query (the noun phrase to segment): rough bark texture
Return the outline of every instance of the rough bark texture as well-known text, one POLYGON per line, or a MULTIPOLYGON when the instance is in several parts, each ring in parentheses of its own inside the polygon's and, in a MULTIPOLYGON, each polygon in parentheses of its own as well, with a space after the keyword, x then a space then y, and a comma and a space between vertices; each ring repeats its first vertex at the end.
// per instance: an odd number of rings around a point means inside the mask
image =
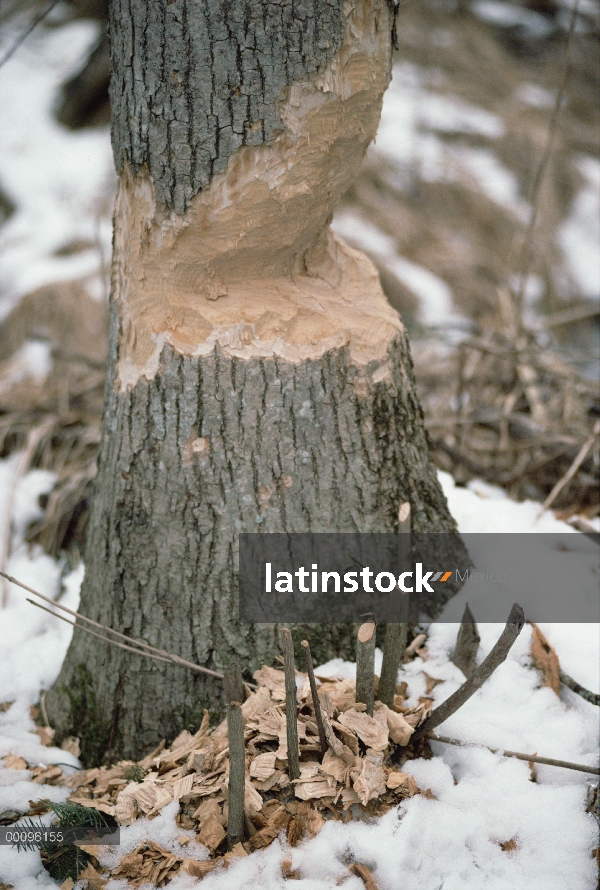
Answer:
MULTIPOLYGON (((431 462, 412 377, 406 337, 392 344, 392 378, 366 388, 364 376, 342 351, 327 354, 322 360, 293 365, 275 359, 246 361, 215 354, 199 360, 164 350, 162 374, 149 383, 141 382, 127 394, 109 390, 99 471, 89 529, 81 612, 106 624, 193 661, 222 671, 235 654, 251 672, 280 651, 275 626, 238 626, 235 619, 237 588, 236 561, 238 532, 395 532, 398 504, 410 500, 415 531, 451 530, 454 526, 431 462)), ((84 758, 92 762, 106 750, 130 756, 148 749, 188 725, 197 728, 204 707, 215 709, 224 703, 219 682, 174 667, 149 662, 104 645, 91 645, 85 635, 76 632, 59 681, 46 699, 59 730, 80 734, 92 720, 93 734, 84 733, 84 758)), ((311 632, 311 645, 317 660, 335 655, 327 636, 319 642, 311 632)))
POLYGON ((284 129, 276 106, 286 85, 309 78, 340 48, 343 36, 342 0, 294 0, 281 3, 262 0, 178 0, 155 2, 145 0, 112 0, 110 20, 112 71, 110 92, 113 115, 112 137, 117 170, 127 163, 134 172, 145 165, 153 178, 157 201, 182 214, 190 201, 216 174, 225 170, 230 156, 243 146, 270 143, 276 131, 284 129))
MULTIPOLYGON (((328 232, 333 206, 348 184, 375 132, 391 68, 390 33, 392 15, 385 0, 253 2, 113 0, 111 15, 115 160, 122 176, 116 214, 109 371, 98 476, 89 525, 80 611, 103 623, 221 673, 235 657, 250 672, 280 651, 275 626, 236 624, 238 534, 242 532, 397 532, 399 505, 409 501, 414 531, 450 531, 455 528, 431 462, 404 329, 383 295, 374 266, 328 232)), ((196 729, 204 708, 222 709, 225 695, 221 681, 127 654, 76 632, 59 678, 45 700, 56 733, 81 735, 84 762, 141 754, 184 728, 196 729)), ((353 651, 352 627, 294 631, 296 644, 308 635, 316 662, 353 651)))

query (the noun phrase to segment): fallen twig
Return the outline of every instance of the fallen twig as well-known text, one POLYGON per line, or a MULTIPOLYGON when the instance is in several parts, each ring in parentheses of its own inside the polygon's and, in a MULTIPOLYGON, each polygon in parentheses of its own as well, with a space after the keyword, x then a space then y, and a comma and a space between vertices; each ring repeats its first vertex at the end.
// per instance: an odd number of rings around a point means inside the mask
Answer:
POLYGON ((305 664, 310 686, 314 712, 320 743, 322 754, 327 753, 328 745, 323 722, 322 712, 317 689, 309 643, 304 639, 301 643, 304 650, 305 660, 305 664))
POLYGON ((585 459, 587 455, 600 433, 600 421, 596 421, 592 434, 584 443, 568 470, 553 488, 544 502, 536 518, 539 519, 545 510, 547 510, 554 501, 558 495, 575 474, 585 459))
POLYGON ((443 736, 439 736, 432 732, 428 732, 427 736, 430 740, 461 747, 470 747, 474 746, 483 748, 493 753, 499 753, 504 756, 511 757, 525 761, 547 765, 556 766, 578 771, 589 773, 595 775, 600 775, 600 768, 583 765, 557 759, 549 758, 496 748, 491 747, 477 743, 471 743, 443 736))
POLYGON ((512 646, 523 627, 525 619, 521 606, 515 603, 512 608, 505 627, 500 637, 484 661, 472 673, 462 686, 445 701, 435 709, 425 721, 415 731, 412 740, 420 738, 428 733, 446 720, 461 707, 483 684, 506 658, 512 646))
MULTIPOLYGON (((77 619, 93 626, 106 633, 110 633, 125 641, 128 648, 135 646, 140 648, 132 650, 139 654, 146 654, 155 656, 155 660, 163 659, 174 664, 189 668, 190 670, 223 679, 223 674, 193 663, 179 656, 157 648, 136 639, 127 636, 107 626, 101 624, 83 615, 44 595, 0 570, 0 575, 12 583, 33 594, 54 607, 71 615, 77 619)), ((79 629, 84 629, 81 625, 73 622, 66 622, 79 629)), ((108 638, 102 637, 107 642, 117 646, 116 642, 108 638)))
MULTIPOLYGON (((388 706, 392 708, 398 677, 398 671, 403 660, 406 648, 410 593, 402 594, 401 604, 403 621, 399 623, 387 623, 385 632, 380 680, 378 690, 378 699, 388 706)), ((411 530, 411 511, 409 502, 405 502, 400 505, 398 513, 398 533, 409 535, 411 530)))
POLYGON ((566 686, 585 700, 597 706, 600 706, 600 694, 592 692, 584 687, 566 673, 559 666, 559 676, 561 683, 566 686))

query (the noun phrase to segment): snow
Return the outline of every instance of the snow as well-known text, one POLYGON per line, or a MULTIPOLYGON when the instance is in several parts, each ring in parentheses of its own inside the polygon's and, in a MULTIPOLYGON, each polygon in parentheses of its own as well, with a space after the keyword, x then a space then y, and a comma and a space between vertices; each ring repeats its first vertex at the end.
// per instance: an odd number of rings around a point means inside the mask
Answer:
POLYGON ((567 262, 568 267, 580 296, 597 300, 600 296, 600 160, 589 155, 582 155, 578 164, 584 183, 573 201, 569 217, 563 224, 559 232, 558 240, 567 262))
POLYGON ((399 280, 419 298, 419 320, 425 326, 447 328, 452 325, 469 328, 468 320, 454 312, 452 302, 452 290, 445 281, 424 267, 398 255, 396 251, 394 240, 383 232, 376 226, 351 211, 340 211, 335 215, 332 227, 336 232, 357 247, 374 255, 399 280))
MULTIPOLYGON (((433 800, 416 796, 377 820, 344 824, 329 822, 316 837, 291 850, 283 840, 203 879, 203 890, 283 889, 281 861, 289 857, 302 878, 293 885, 300 890, 333 890, 342 878, 347 889, 365 890, 361 879, 348 874, 347 863, 360 860, 372 869, 380 890, 419 890, 436 887, 460 890, 509 890, 526 886, 535 890, 593 890, 596 872, 589 852, 596 842, 597 824, 585 810, 588 775, 539 765, 532 783, 527 763, 503 757, 474 744, 533 753, 586 764, 596 763, 598 747, 597 708, 565 689, 560 698, 543 686, 529 656, 531 628, 526 625, 506 660, 483 688, 437 731, 471 744, 460 748, 433 743, 434 759, 410 761, 402 768, 414 776, 419 787, 431 789, 433 800), (515 838, 516 849, 505 852, 500 845, 515 838)), ((0 757, 15 752, 36 763, 77 763, 66 751, 40 745, 28 709, 55 680, 72 632, 67 625, 27 604, 25 592, 9 584, 9 598, 0 623, 0 701, 16 700, 9 710, 0 714, 0 757)), ((447 473, 438 474, 461 531, 574 531, 547 512, 538 520, 539 504, 512 502, 503 491, 478 480, 460 488, 447 473)), ((39 514, 38 496, 52 484, 51 475, 33 471, 20 480, 16 493, 16 519, 8 572, 53 598, 63 586, 61 602, 76 610, 84 566, 60 578, 63 566, 22 542, 26 519, 39 514)), ((434 623, 429 628, 427 661, 419 657, 402 668, 398 678, 408 683, 409 705, 426 692, 425 674, 441 681, 430 694, 437 704, 454 692, 465 678, 450 660, 456 640, 457 624, 434 623)), ((599 625, 540 625, 551 644, 555 646, 564 669, 589 688, 598 689, 600 634, 599 625)), ((177 803, 167 806, 155 820, 142 820, 122 830, 122 847, 103 854, 102 861, 110 866, 144 839, 151 838, 180 855, 207 859, 207 851, 196 841, 182 849, 176 838, 189 833, 175 826, 177 803)), ((32 783, 28 772, 0 768, 0 809, 27 809, 29 800, 44 797, 62 800, 66 790, 32 783)), ((36 853, 22 854, 0 847, 0 879, 21 890, 52 886, 36 853)), ((478 662, 485 658, 503 626, 481 623, 478 662)), ((316 669, 320 676, 355 676, 354 664, 336 659, 316 669)), ((4 489, 15 465, 15 457, 0 462, 0 494, 4 489)), ((175 890, 192 890, 199 882, 183 874, 168 885, 175 890)), ((110 881, 106 890, 125 890, 124 881, 110 881)), ((376 650, 376 670, 380 669, 382 653, 376 650)))
MULTIPOLYGON (((2 126, 0 130, 0 183, 18 209, 0 230, 0 283, 3 293, 12 295, 0 302, 0 317, 5 316, 18 296, 52 281, 97 276, 101 263, 99 242, 106 256, 110 256, 111 246, 110 208, 115 178, 107 127, 70 133, 55 121, 51 113, 61 81, 76 71, 90 46, 97 38, 98 26, 90 21, 78 21, 55 30, 34 32, 0 70, 0 105, 2 109, 2 126), (71 242, 89 241, 89 247, 70 256, 56 256, 55 252, 71 242), (104 198, 108 213, 99 216, 99 198, 104 198)), ((11 28, 4 28, 0 45, 2 54, 17 36, 11 28)))

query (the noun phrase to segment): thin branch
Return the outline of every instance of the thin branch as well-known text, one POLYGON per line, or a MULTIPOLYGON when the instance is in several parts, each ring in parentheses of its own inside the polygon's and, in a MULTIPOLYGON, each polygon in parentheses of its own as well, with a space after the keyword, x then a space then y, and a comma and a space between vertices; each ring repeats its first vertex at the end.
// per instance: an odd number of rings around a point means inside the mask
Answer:
POLYGON ((59 0, 51 0, 45 9, 38 13, 29 24, 16 39, 12 46, 8 50, 0 61, 0 68, 4 66, 13 55, 42 20, 51 12, 54 7, 58 4, 59 0))
POLYGON ((556 759, 527 754, 491 747, 477 743, 471 743, 443 736, 439 736, 432 732, 426 734, 429 740, 460 747, 470 747, 474 746, 483 748, 493 753, 499 753, 504 756, 516 758, 524 761, 560 767, 592 774, 595 775, 600 775, 600 768, 593 767, 556 759))
POLYGON ((592 434, 584 443, 568 470, 564 475, 555 485, 544 502, 540 510, 537 515, 536 519, 540 518, 545 510, 547 510, 554 501, 558 495, 576 473, 600 434, 600 421, 596 421, 592 434))
POLYGON ((63 621, 69 625, 93 636, 109 644, 135 654, 144 656, 153 660, 170 663, 169 659, 159 656, 151 654, 111 639, 89 628, 79 625, 72 621, 46 607, 27 598, 27 602, 34 606, 63 621))
POLYGON ((526 283, 528 279, 531 260, 533 235, 538 216, 540 191, 552 152, 556 130, 563 102, 569 72, 572 41, 579 8, 579 0, 575 0, 572 10, 567 38, 561 83, 553 110, 544 151, 534 182, 531 194, 532 211, 522 248, 520 260, 520 274, 519 287, 516 297, 518 307, 522 307, 526 283))
POLYGON ((306 670, 308 675, 316 722, 322 754, 327 753, 328 745, 323 722, 321 707, 316 684, 310 648, 309 644, 307 640, 303 640, 301 644, 304 650, 305 662, 306 670))
POLYGON ((280 633, 281 641, 284 652, 285 691, 286 711, 286 724, 288 755, 288 767, 290 780, 297 780, 300 776, 298 731, 297 726, 297 708, 294 655, 292 638, 289 629, 283 628, 280 633))
POLYGON ((567 687, 587 701, 597 706, 600 706, 600 694, 592 692, 584 687, 568 675, 559 666, 559 677, 561 682, 567 687))
POLYGON ((525 619, 522 607, 516 603, 512 607, 505 627, 500 637, 484 661, 473 672, 463 685, 445 701, 434 710, 430 715, 416 730, 412 737, 411 741, 420 738, 428 733, 446 720, 460 708, 483 684, 491 676, 498 666, 504 662, 512 646, 523 627, 525 619))
MULTIPOLYGON (((83 622, 91 625, 106 633, 110 633, 123 640, 130 646, 135 645, 146 652, 159 656, 174 664, 186 667, 196 672, 206 674, 222 680, 224 675, 220 673, 196 664, 164 650, 156 648, 134 638, 129 637, 107 626, 101 624, 83 615, 44 595, 0 570, 0 575, 10 582, 35 595, 52 606, 69 614, 83 622)), ((79 629, 84 629, 78 624, 74 624, 79 629)), ((144 654, 139 652, 136 654, 144 654)))

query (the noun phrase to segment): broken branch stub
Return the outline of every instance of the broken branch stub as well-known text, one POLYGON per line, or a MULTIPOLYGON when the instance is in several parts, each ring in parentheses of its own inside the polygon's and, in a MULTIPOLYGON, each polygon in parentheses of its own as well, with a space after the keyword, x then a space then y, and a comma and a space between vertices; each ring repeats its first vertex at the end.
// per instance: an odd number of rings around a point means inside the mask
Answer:
POLYGON ((374 668, 375 636, 376 625, 374 621, 367 621, 360 626, 357 635, 357 663, 356 686, 356 701, 366 704, 366 711, 372 718, 374 705, 374 668))
POLYGON ((281 632, 281 639, 284 655, 285 692, 286 710, 286 727, 288 754, 288 768, 290 780, 294 780, 300 777, 298 732, 297 723, 297 707, 294 654, 291 632, 285 627, 281 632))
POLYGON ((458 634, 453 659, 454 664, 458 667, 467 678, 471 675, 476 666, 476 658, 480 641, 480 637, 474 617, 467 602, 464 612, 461 625, 458 634))
POLYGON ((244 733, 244 721, 240 703, 231 701, 228 705, 227 722, 229 753, 228 810, 228 820, 227 833, 228 847, 230 851, 237 843, 241 843, 244 839, 245 813, 245 756, 244 733))
POLYGON ((326 753, 328 745, 324 727, 320 702, 316 685, 311 653, 309 644, 307 640, 303 640, 301 644, 304 650, 305 660, 305 664, 310 686, 314 712, 320 743, 322 754, 326 753))
POLYGON ((505 627, 500 637, 488 655, 459 689, 437 708, 433 710, 429 717, 420 725, 412 737, 415 741, 430 732, 456 712, 483 684, 493 673, 500 664, 504 662, 512 646, 523 627, 525 619, 522 607, 515 603, 512 608, 505 627))
MULTIPOLYGON (((405 654, 407 637, 410 596, 409 594, 403 594, 401 599, 403 623, 388 623, 386 626, 380 682, 378 690, 378 699, 391 708, 394 699, 399 669, 405 654)), ((410 534, 411 528, 411 511, 409 502, 405 502, 400 505, 398 512, 398 534, 410 534)))

